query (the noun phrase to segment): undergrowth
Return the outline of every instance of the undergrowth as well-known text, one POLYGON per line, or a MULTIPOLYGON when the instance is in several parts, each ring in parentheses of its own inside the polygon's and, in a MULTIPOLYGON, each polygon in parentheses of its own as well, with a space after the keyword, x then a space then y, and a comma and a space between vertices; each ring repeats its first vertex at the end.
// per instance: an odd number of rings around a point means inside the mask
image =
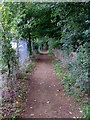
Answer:
MULTIPOLYGON (((90 116, 89 115, 90 104, 88 100, 88 94, 90 90, 89 85, 90 85, 88 79, 88 68, 89 64, 88 59, 88 55, 86 50, 82 45, 79 49, 79 51, 77 53, 77 58, 70 62, 66 61, 61 61, 59 58, 57 61, 53 61, 52 63, 54 66, 55 71, 58 76, 59 77, 63 80, 59 83, 64 85, 64 90, 67 94, 68 96, 73 95, 75 99, 75 101, 79 103, 81 106, 82 111, 83 109, 82 117, 85 118, 89 119, 90 116)), ((68 57, 70 57, 69 55, 68 57)))
POLYGON ((28 83, 28 78, 29 78, 33 68, 35 64, 36 63, 32 62, 29 61, 23 65, 23 69, 21 71, 20 69, 17 75, 17 80, 15 82, 15 87, 14 87, 12 91, 11 89, 10 96, 7 98, 3 97, 2 108, 2 117, 0 118, 5 119, 6 119, 13 118, 11 119, 18 118, 19 114, 19 113, 23 111, 24 113, 23 101, 25 101, 26 95, 26 91, 29 89, 26 87, 28 83))
POLYGON ((47 53, 49 55, 52 57, 54 56, 53 50, 48 50, 47 53))

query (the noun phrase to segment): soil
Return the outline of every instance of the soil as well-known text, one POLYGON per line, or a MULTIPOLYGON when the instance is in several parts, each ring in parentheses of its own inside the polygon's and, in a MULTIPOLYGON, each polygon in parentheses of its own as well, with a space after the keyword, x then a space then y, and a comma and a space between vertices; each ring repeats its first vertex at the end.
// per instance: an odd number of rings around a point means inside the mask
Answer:
POLYGON ((48 55, 44 53, 40 55, 39 55, 36 61, 36 65, 28 81, 28 87, 27 85, 28 90, 26 95, 26 99, 24 103, 24 108, 25 112, 23 112, 19 115, 23 118, 72 118, 78 116, 78 117, 81 116, 80 109, 79 105, 75 102, 72 98, 65 95, 65 92, 63 92, 63 85, 61 85, 59 84, 61 80, 61 79, 57 77, 54 71, 54 68, 51 62, 52 62, 53 58, 48 55))

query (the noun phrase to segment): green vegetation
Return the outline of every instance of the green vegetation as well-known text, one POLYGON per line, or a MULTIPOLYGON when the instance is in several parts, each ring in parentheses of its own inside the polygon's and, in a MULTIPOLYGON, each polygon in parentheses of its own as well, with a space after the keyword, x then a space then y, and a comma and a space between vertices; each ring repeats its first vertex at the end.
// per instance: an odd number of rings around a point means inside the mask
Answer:
MULTIPOLYGON (((61 77, 61 82, 59 83, 64 85, 64 92, 66 92, 68 96, 73 95, 74 97, 76 102, 79 102, 79 104, 83 104, 83 106, 86 105, 84 106, 86 107, 82 107, 82 108, 84 112, 86 111, 86 114, 84 113, 84 117, 87 116, 88 119, 90 117, 89 114, 88 96, 89 90, 90 92, 88 77, 88 63, 89 65, 88 60, 88 56, 86 51, 85 51, 86 49, 81 46, 80 47, 80 48, 78 52, 77 53, 77 58, 73 60, 75 61, 69 61, 70 57, 70 56, 67 55, 67 60, 63 61, 65 60, 61 61, 60 57, 58 60, 59 61, 53 61, 52 64, 54 65, 56 74, 57 74, 60 79, 61 77)), ((65 55, 64 58, 66 55, 65 53, 65 55)), ((64 56, 64 53, 63 54, 64 56)))
POLYGON ((35 63, 33 62, 29 63, 31 62, 27 61, 22 70, 18 72, 17 76, 17 80, 14 80, 15 84, 14 82, 15 85, 13 89, 14 90, 10 90, 10 96, 12 97, 6 98, 4 96, 2 104, 3 107, 2 118, 8 118, 6 119, 11 118, 15 119, 13 118, 18 118, 18 113, 22 112, 22 111, 24 112, 23 102, 26 101, 26 93, 28 89, 27 86, 28 86, 27 79, 29 79, 31 73, 34 67, 35 63), (10 109, 9 111, 7 110, 10 109), (7 111, 9 112, 6 112, 7 111))
MULTIPOLYGON (((76 101, 81 102, 83 97, 88 93, 89 93, 90 89, 89 87, 90 83, 88 80, 89 75, 88 74, 90 70, 89 69, 89 35, 90 31, 89 24, 90 23, 89 16, 89 9, 90 3, 88 2, 78 2, 72 3, 74 2, 59 3, 55 2, 42 3, 14 2, 2 2, 2 7, 0 7, 1 15, 1 21, 0 19, 2 30, 2 41, 0 42, 2 46, 2 54, 1 61, 3 61, 3 67, 1 72, 3 73, 7 71, 8 73, 8 78, 7 76, 8 83, 8 87, 10 87, 9 83, 14 84, 13 80, 14 72, 19 70, 18 59, 19 59, 18 54, 18 43, 17 46, 17 51, 15 51, 12 47, 11 42, 15 40, 15 37, 17 43, 24 38, 28 45, 29 57, 35 52, 38 53, 38 49, 43 50, 48 50, 47 54, 51 54, 54 55, 54 53, 57 49, 62 51, 62 56, 58 56, 58 60, 52 62, 55 66, 55 70, 61 79, 62 78, 61 84, 64 84, 64 88, 66 92, 70 95, 75 95, 80 99, 76 99, 76 101), (33 48, 34 50, 32 52, 32 45, 33 43, 33 48), (72 54, 75 53, 77 58, 72 54), (70 61, 66 60, 67 57, 70 61), (71 60, 73 55, 73 61, 71 60), (63 60, 60 59, 63 58, 63 60)), ((19 75, 17 75, 20 80, 27 74, 31 72, 32 68, 31 62, 30 64, 26 65, 25 63, 25 69, 23 73, 20 71, 19 75)), ((88 102, 84 103, 86 104, 87 103, 85 110, 87 113, 88 111, 88 102)), ((89 116, 87 115, 85 113, 84 118, 89 116)), ((20 95, 24 92, 20 90, 20 95)), ((14 117, 16 116, 15 114, 14 117)))
POLYGON ((17 44, 21 39, 21 37, 25 39, 28 44, 28 49, 30 53, 31 56, 32 52, 31 46, 33 42, 33 44, 34 50, 38 50, 38 48, 39 46, 46 49, 48 48, 50 51, 55 48, 62 49, 66 50, 68 54, 71 51, 76 51, 80 45, 84 45, 86 49, 88 49, 89 35, 89 3, 42 3, 7 3, 7 2, 2 4, 3 7, 0 8, 1 10, 2 16, 1 23, 3 31, 2 32, 2 40, 3 58, 4 62, 8 67, 9 74, 8 75, 10 76, 11 68, 13 68, 17 62, 17 57, 19 56, 15 56, 15 52, 12 47, 10 43, 10 42, 14 40, 14 35, 17 39, 17 44))

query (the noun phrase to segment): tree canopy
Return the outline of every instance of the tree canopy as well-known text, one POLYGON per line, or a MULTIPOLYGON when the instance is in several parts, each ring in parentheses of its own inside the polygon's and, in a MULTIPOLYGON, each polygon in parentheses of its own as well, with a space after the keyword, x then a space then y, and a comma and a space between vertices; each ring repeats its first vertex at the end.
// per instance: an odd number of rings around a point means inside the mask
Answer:
MULTIPOLYGON (((55 51, 55 48, 64 51, 66 51, 69 56, 71 51, 77 53, 77 59, 75 59, 75 61, 70 64, 69 62, 68 65, 67 65, 70 71, 70 75, 68 77, 67 73, 63 74, 63 83, 65 86, 66 91, 70 94, 74 94, 73 93, 77 94, 78 92, 79 97, 81 97, 80 92, 84 93, 85 92, 90 88, 86 87, 88 82, 89 62, 88 58, 89 56, 89 36, 90 30, 89 25, 90 21, 89 14, 89 10, 90 2, 41 2, 43 3, 35 2, 2 2, 2 7, 0 7, 1 17, 0 24, 1 22, 2 36, 2 40, 0 41, 2 46, 2 57, 3 69, 6 65, 8 68, 8 76, 9 78, 12 73, 14 68, 17 67, 16 69, 18 69, 18 53, 18 45, 19 41, 24 40, 28 45, 29 56, 30 58, 33 53, 32 48, 32 43, 33 45, 34 51, 38 51, 38 47, 42 47, 42 49, 46 49, 46 47, 49 51, 53 52, 53 48, 55 51), (17 44, 17 50, 15 51, 12 47, 11 42, 16 40, 17 44), (76 91, 74 91, 78 89, 80 90, 76 91)), ((58 68, 58 64, 61 65, 60 60, 59 63, 54 65, 56 65, 56 69, 58 68)), ((63 73, 62 70, 61 73, 63 73)))
POLYGON ((3 53, 3 57, 7 59, 8 59, 8 67, 9 65, 9 60, 12 59, 11 62, 13 59, 13 51, 12 47, 10 43, 15 37, 17 40, 21 40, 23 38, 27 41, 30 53, 30 55, 32 54, 31 45, 32 41, 35 44, 34 47, 37 43, 37 39, 40 38, 43 40, 38 40, 38 45, 42 43, 46 44, 48 47, 50 41, 53 41, 51 46, 53 47, 51 48, 61 48, 69 50, 69 49, 73 49, 73 51, 76 51, 80 45, 86 44, 85 45, 88 49, 89 35, 89 5, 90 3, 89 2, 83 3, 61 3, 54 2, 52 3, 38 3, 30 2, 32 3, 27 2, 23 3, 25 2, 18 3, 20 2, 3 2, 2 5, 1 9, 0 7, 2 17, 1 22, 2 28, 3 30, 2 35, 3 53), (43 42, 39 42, 39 41, 41 41, 43 42), (12 58, 11 56, 12 54, 12 58))

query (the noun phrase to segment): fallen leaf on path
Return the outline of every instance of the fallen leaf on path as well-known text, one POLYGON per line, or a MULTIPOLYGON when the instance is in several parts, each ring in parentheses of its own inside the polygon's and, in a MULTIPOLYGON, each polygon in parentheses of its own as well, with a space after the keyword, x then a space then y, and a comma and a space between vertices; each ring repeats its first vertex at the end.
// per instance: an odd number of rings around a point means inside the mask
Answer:
POLYGON ((72 114, 72 112, 69 112, 69 114, 72 114))
POLYGON ((36 102, 38 100, 33 100, 36 102))
POLYGON ((75 116, 72 118, 77 118, 75 116))
POLYGON ((58 111, 53 111, 56 113, 58 111))
POLYGON ((55 95, 58 96, 58 94, 55 95))
POLYGON ((34 116, 34 114, 30 114, 30 116, 34 116))
POLYGON ((47 101, 47 104, 51 103, 49 102, 51 101, 47 101))

